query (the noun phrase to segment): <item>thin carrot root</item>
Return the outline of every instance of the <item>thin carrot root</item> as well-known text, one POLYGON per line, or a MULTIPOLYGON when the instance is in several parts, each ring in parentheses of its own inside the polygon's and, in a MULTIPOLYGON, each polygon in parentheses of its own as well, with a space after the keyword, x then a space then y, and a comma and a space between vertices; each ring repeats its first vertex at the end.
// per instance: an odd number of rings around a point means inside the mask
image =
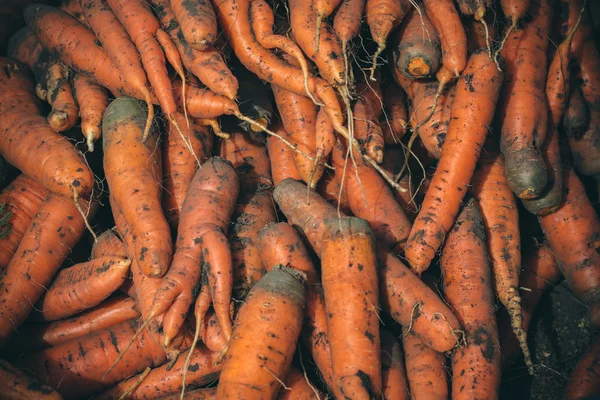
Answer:
POLYGON ((137 379, 120 397, 119 400, 123 400, 127 399, 129 395, 133 393, 143 382, 148 375, 149 375, 151 371, 151 367, 147 367, 143 372, 143 373, 139 375, 137 379))
POLYGON ((322 22, 322 16, 318 13, 317 13, 316 18, 316 22, 315 43, 315 54, 316 56, 319 52, 320 46, 320 33, 322 22))
POLYGON ((208 126, 212 128, 214 134, 219 137, 226 140, 230 138, 229 134, 222 131, 218 122, 216 119, 197 119, 197 123, 201 125, 208 126))
POLYGON ((98 237, 89 223, 88 218, 88 216, 84 211, 81 206, 79 202, 79 195, 76 188, 72 186, 73 194, 73 199, 76 207, 83 219, 86 227, 94 239, 94 242, 97 242, 98 237))
POLYGON ((150 133, 154 116, 154 105, 151 100, 150 91, 145 87, 144 96, 148 108, 148 112, 146 124, 144 130, 142 137, 142 143, 145 143, 150 133))
POLYGON ((378 43, 378 47, 376 51, 373 56, 372 65, 372 67, 368 69, 370 70, 370 75, 369 79, 372 81, 376 81, 375 74, 375 73, 377 66, 377 60, 386 47, 386 43, 384 42, 382 43, 378 43))
MULTIPOLYGON (((170 116, 169 119, 170 121, 174 126, 178 132, 183 142, 190 152, 194 158, 199 168, 200 166, 201 168, 201 161, 200 161, 195 153, 190 140, 186 138, 179 126, 176 120, 173 116, 170 116)), ((185 121, 188 122, 188 130, 189 128, 189 121, 185 121)))
POLYGON ((185 394, 187 373, 191 359, 191 356, 196 346, 202 330, 203 329, 202 325, 202 319, 196 317, 196 323, 194 337, 189 351, 184 364, 182 382, 180 400, 184 400, 185 394))
MULTIPOLYGON (((498 58, 506 43, 509 37, 511 32, 515 29, 518 21, 514 18, 511 25, 508 29, 503 39, 494 54, 493 59, 499 71, 502 71, 501 67, 499 63, 498 58)), ((486 29, 486 41, 487 39, 487 27, 485 24, 484 26, 486 29)))
POLYGON ((491 47, 489 32, 487 24, 484 18, 482 18, 478 20, 483 25, 485 32, 486 41, 488 52, 489 57, 494 60, 498 68, 499 68, 499 64, 496 58, 495 57, 493 58, 491 47))
POLYGON ((523 329, 523 316, 522 312, 521 299, 516 288, 511 288, 509 295, 509 301, 507 306, 507 310, 510 317, 511 325, 514 333, 518 341, 524 356, 524 360, 528 369, 529 374, 533 376, 533 365, 530 352, 527 341, 527 331, 523 329))

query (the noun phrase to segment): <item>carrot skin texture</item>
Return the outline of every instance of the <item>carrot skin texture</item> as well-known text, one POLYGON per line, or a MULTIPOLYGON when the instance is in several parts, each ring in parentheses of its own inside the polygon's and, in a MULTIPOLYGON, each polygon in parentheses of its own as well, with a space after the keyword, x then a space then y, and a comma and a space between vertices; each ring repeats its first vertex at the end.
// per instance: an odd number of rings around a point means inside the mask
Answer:
POLYGON ((52 110, 48 116, 48 123, 53 130, 61 132, 72 128, 75 124, 79 111, 74 98, 72 86, 69 77, 70 73, 67 68, 55 61, 49 68, 47 75, 47 84, 48 88, 47 101, 52 106, 52 110))
POLYGON ((4 271, 9 264, 32 220, 48 195, 48 191, 33 180, 22 173, 8 186, 0 193, 0 203, 5 205, 6 209, 5 213, 11 213, 8 222, 10 228, 5 237, 0 240, 0 271, 4 271))
POLYGON ((367 398, 382 390, 379 325, 376 309, 378 302, 378 280, 376 266, 375 242, 372 230, 366 221, 357 218, 325 219, 320 257, 322 262, 322 279, 327 317, 327 323, 333 371, 334 384, 341 394, 348 398, 367 398), (346 293, 346 296, 339 297, 339 293, 346 293), (355 343, 362 343, 357 347, 355 343))
POLYGON ((138 323, 134 319, 124 323, 79 339, 56 346, 31 355, 19 361, 18 365, 29 369, 39 374, 45 382, 51 386, 56 387, 61 383, 58 391, 66 399, 74 399, 93 394, 125 378, 141 371, 150 366, 157 366, 165 362, 166 358, 165 354, 161 348, 149 338, 147 331, 142 332, 125 355, 122 362, 102 380, 102 376, 106 370, 102 365, 108 366, 118 355, 124 345, 130 341, 138 327, 138 323), (97 363, 88 364, 89 360, 98 360, 97 363))
POLYGON ((127 258, 127 251, 124 244, 118 236, 111 230, 107 230, 99 235, 97 239, 93 244, 90 259, 109 256, 120 257, 127 258))
POLYGON ((410 3, 406 0, 401 0, 397 1, 391 0, 366 0, 365 13, 366 21, 371 33, 372 37, 379 46, 384 46, 390 33, 396 27, 401 23, 411 7, 410 3))
POLYGON ((161 277, 166 273, 172 256, 172 243, 169 227, 161 206, 161 188, 159 183, 163 178, 158 170, 159 176, 154 175, 153 164, 160 165, 160 151, 155 147, 159 136, 153 128, 147 143, 142 143, 142 136, 146 122, 146 113, 135 99, 117 98, 108 107, 103 118, 103 135, 104 165, 107 181, 117 202, 124 213, 125 220, 130 227, 135 238, 135 251, 134 256, 144 274, 153 277, 161 277))
MULTIPOLYGON (((287 178, 298 180, 302 180, 294 159, 294 152, 287 145, 277 138, 270 135, 267 139, 267 148, 271 165, 271 172, 272 170, 274 184, 276 185, 281 181, 287 178)), ((273 129, 276 133, 285 138, 287 138, 287 134, 281 124, 277 124, 273 129)))
POLYGON ((382 129, 379 123, 382 107, 382 95, 380 86, 378 81, 367 83, 362 79, 357 86, 357 90, 360 94, 358 101, 355 104, 353 109, 354 127, 354 136, 360 141, 366 154, 380 164, 383 160, 384 137, 382 129))
POLYGON ((581 138, 585 132, 590 120, 590 111, 580 88, 579 87, 573 89, 568 101, 568 106, 562 121, 562 127, 570 142, 574 139, 576 140, 581 138))
POLYGON ((228 350, 223 360, 223 368, 219 380, 217 395, 219 399, 263 397, 273 399, 281 387, 277 377, 287 375, 301 330, 305 300, 305 291, 304 278, 294 271, 284 267, 267 273, 252 289, 239 311, 228 350), (248 370, 253 370, 254 374, 243 374, 248 370), (285 330, 280 330, 281 325, 286 326, 285 330))
POLYGON ((588 398, 596 396, 600 393, 600 380, 598 376, 600 373, 600 341, 596 340, 581 357, 570 377, 565 393, 565 400, 575 400, 588 398))
POLYGON ((343 49, 347 43, 357 36, 360 30, 365 3, 365 0, 343 0, 335 14, 333 22, 333 29, 342 43, 343 49))
POLYGON ((406 133, 408 122, 408 116, 406 100, 406 94, 403 89, 398 86, 395 82, 386 82, 383 90, 384 114, 380 121, 383 131, 385 144, 389 145, 398 143, 406 133), (391 134, 385 134, 387 130, 391 134))
POLYGON ((107 91, 91 79, 86 76, 81 74, 77 74, 74 79, 75 96, 80 108, 81 126, 82 133, 86 139, 89 151, 93 151, 94 148, 93 143, 100 138, 102 130, 102 117, 109 103, 107 91))
POLYGON ((409 332, 407 328, 403 328, 402 338, 407 377, 409 387, 412 398, 416 400, 424 399, 439 400, 448 399, 448 388, 445 365, 446 362, 444 354, 436 351, 424 344, 413 332, 409 332))
POLYGON ((381 329, 381 347, 382 377, 382 382, 383 398, 388 399, 409 400, 411 397, 409 393, 408 386, 404 364, 404 357, 401 346, 397 341, 394 335, 387 331, 381 329))
POLYGON ((500 353, 498 347, 498 334, 494 310, 491 270, 488 261, 483 223, 476 200, 470 199, 458 217, 456 225, 449 234, 442 253, 441 265, 444 282, 444 290, 447 300, 455 311, 466 332, 466 346, 460 348, 453 354, 452 365, 453 376, 452 387, 452 399, 484 398, 489 399, 497 399, 501 378, 500 353))
POLYGON ((285 385, 291 390, 281 390, 277 397, 277 400, 315 400, 323 398, 324 394, 314 387, 314 385, 308 381, 304 374, 292 366, 285 380, 285 385))
POLYGON ((452 108, 452 116, 439 164, 421 208, 412 228, 406 249, 406 257, 412 269, 420 274, 428 268, 431 261, 443 242, 446 233, 451 229, 471 179, 488 131, 487 126, 491 123, 503 79, 501 73, 485 51, 480 51, 472 55, 468 65, 458 83, 456 96, 452 108))
MULTIPOLYGON (((217 400, 216 393, 217 395, 217 387, 211 387, 209 388, 204 388, 189 390, 185 390, 185 398, 188 400, 217 400)), ((179 400, 181 395, 182 394, 179 393, 157 397, 157 400, 179 400)))
MULTIPOLYGON (((0 280, 2 291, 0 298, 0 346, 5 344, 10 337, 25 320, 59 268, 83 233, 85 228, 84 222, 71 197, 63 197, 50 193, 40 208, 38 212, 31 222, 16 252, 0 280), (55 257, 46 257, 47 253, 53 254, 55 257)), ((92 218, 96 208, 92 203, 88 217, 92 218)), ((87 209, 87 202, 80 200, 82 208, 87 209)))
POLYGON ((62 396, 55 391, 50 387, 39 383, 36 377, 32 374, 14 367, 6 361, 0 359, 0 378, 4 383, 2 393, 2 398, 8 400, 62 400, 62 396))
POLYGON ((217 23, 214 10, 209 0, 195 0, 191 1, 179 0, 170 0, 170 4, 175 16, 181 27, 181 31, 185 39, 190 46, 196 50, 203 51, 213 44, 217 36, 217 23))
POLYGON ((62 136, 51 130, 46 121, 40 114, 39 101, 36 97, 32 83, 27 71, 27 67, 20 63, 7 58, 1 58, 0 63, 3 72, 0 76, 0 90, 5 94, 0 102, 0 113, 4 116, 0 123, 0 152, 7 161, 51 191, 66 196, 73 197, 74 192, 81 196, 88 196, 92 190, 93 182, 93 175, 82 157, 76 150, 73 145, 62 136), (37 151, 30 151, 33 147, 37 151))

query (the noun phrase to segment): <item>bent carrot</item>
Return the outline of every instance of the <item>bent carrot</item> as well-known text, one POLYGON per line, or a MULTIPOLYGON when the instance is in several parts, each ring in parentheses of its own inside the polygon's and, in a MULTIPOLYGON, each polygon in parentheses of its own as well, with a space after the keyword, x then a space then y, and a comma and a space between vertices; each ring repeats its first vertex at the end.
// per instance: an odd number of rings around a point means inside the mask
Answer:
POLYGON ((38 101, 34 93, 33 85, 28 74, 27 67, 18 62, 3 57, 0 61, 1 71, 0 75, 0 91, 5 94, 0 102, 0 114, 4 116, 0 123, 0 152, 7 161, 48 189, 53 192, 72 197, 75 192, 79 196, 88 196, 92 190, 93 182, 93 175, 82 157, 71 143, 62 136, 51 130, 43 117, 39 114, 40 110, 38 101))
POLYGON ((98 140, 101 135, 102 117, 109 103, 107 94, 104 88, 86 76, 81 74, 75 74, 74 83, 75 96, 80 108, 81 125, 81 129, 86 141, 89 152, 94 150, 94 142, 98 140))
POLYGON ((69 76, 70 72, 58 62, 54 62, 49 67, 47 73, 47 85, 48 89, 47 98, 48 103, 52 106, 52 110, 47 118, 51 128, 57 131, 66 131, 74 126, 78 116, 79 110, 75 102, 69 76))
POLYGON ((196 50, 204 51, 213 44, 217 37, 217 23, 214 10, 209 0, 194 0, 190 1, 176 0, 170 0, 170 5, 174 13, 176 20, 179 22, 183 36, 189 45, 196 50))
POLYGON ((144 126, 147 114, 136 100, 125 98, 117 98, 108 107, 103 118, 103 133, 104 167, 108 184, 115 199, 123 213, 126 223, 131 227, 135 246, 133 258, 137 261, 143 273, 151 277, 161 277, 167 272, 172 254, 172 244, 169 227, 161 206, 161 188, 159 184, 163 175, 151 164, 156 163, 160 170, 160 152, 156 148, 158 137, 156 130, 152 129, 149 141, 143 143, 144 126))
POLYGON ((25 370, 18 369, 14 367, 6 361, 0 359, 0 378, 4 383, 2 397, 7 400, 62 400, 62 396, 49 386, 39 383, 37 377, 25 370))
POLYGON ((382 383, 383 398, 388 399, 396 399, 400 400, 405 399, 407 400, 411 398, 408 390, 408 386, 404 364, 404 358, 401 346, 390 332, 382 329, 380 332, 381 340, 382 383))
MULTIPOLYGON (((72 198, 50 194, 46 199, 31 222, 5 272, 0 278, 0 286, 2 290, 0 294, 0 346, 4 345, 10 337, 25 320, 59 268, 83 234, 85 227, 84 221, 72 198), (47 253, 53 256, 48 258, 47 253)), ((87 201, 80 199, 81 207, 89 210, 89 219, 93 216, 96 208, 95 203, 88 205, 87 201)))
POLYGON ((470 199, 459 215, 456 223, 449 235, 442 252, 441 266, 444 283, 444 290, 447 300, 455 311, 466 331, 466 345, 457 349, 452 358, 452 399, 459 399, 485 398, 490 399, 498 398, 501 372, 500 367, 500 354, 498 347, 498 333, 494 311, 491 275, 485 241, 485 233, 481 216, 476 199, 470 199))
MULTIPOLYGON (((295 163, 293 150, 291 149, 280 140, 272 136, 267 137, 267 148, 271 165, 271 169, 275 186, 281 181, 287 178, 298 180, 302 179, 295 163)), ((279 123, 272 128, 276 133, 285 138, 288 136, 282 125, 279 123)))
POLYGON ((304 278, 293 270, 282 267, 267 273, 252 289, 239 311, 228 350, 223 360, 223 368, 219 380, 217 395, 219 399, 262 397, 273 398, 279 390, 282 378, 287 376, 301 329, 305 299, 304 288, 304 278), (287 327, 284 331, 278 329, 283 325, 287 327), (252 374, 242 373, 251 369, 252 374))
MULTIPOLYGON (((199 88, 192 85, 187 85, 185 93, 185 105, 190 116, 200 119, 210 119, 219 117, 223 115, 233 115, 239 112, 236 103, 226 97, 205 89, 199 88)), ((175 100, 180 110, 183 110, 184 99, 182 86, 178 85, 174 89, 175 100)))
POLYGON ((486 52, 480 50, 472 55, 463 75, 458 82, 456 95, 452 108, 452 117, 438 166, 418 216, 411 230, 406 249, 406 257, 412 269, 420 274, 428 268, 435 254, 441 245, 447 232, 451 229, 471 179, 479 155, 487 134, 487 126, 491 123, 502 82, 502 75, 486 52))

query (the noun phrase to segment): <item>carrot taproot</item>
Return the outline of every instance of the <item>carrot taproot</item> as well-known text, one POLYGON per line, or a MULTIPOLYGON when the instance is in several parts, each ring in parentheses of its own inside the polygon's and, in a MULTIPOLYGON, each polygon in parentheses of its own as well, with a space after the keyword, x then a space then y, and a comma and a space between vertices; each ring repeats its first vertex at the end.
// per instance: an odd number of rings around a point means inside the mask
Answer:
POLYGON ((558 41, 563 41, 574 28, 581 15, 581 23, 574 33, 570 51, 577 59, 581 59, 584 54, 583 48, 588 41, 593 40, 594 30, 592 21, 590 17, 589 9, 592 3, 585 0, 560 0, 557 6, 558 14, 556 20, 555 29, 558 41), (584 6, 588 9, 584 11, 584 6))
POLYGON ((485 233, 482 219, 476 199, 470 199, 457 218, 457 222, 449 235, 442 251, 441 265, 446 299, 455 312, 466 332, 466 345, 457 349, 452 358, 452 399, 484 398, 489 399, 498 398, 501 372, 497 325, 494 312, 491 269, 488 262, 485 233))
POLYGON ((181 130, 181 134, 173 123, 169 122, 169 126, 162 150, 163 184, 162 203, 170 226, 176 229, 179 223, 181 210, 190 184, 198 167, 206 162, 212 151, 214 136, 208 128, 191 119, 189 128, 185 121, 185 115, 176 112, 174 119, 181 130))
POLYGON ((403 74, 409 78, 414 79, 428 78, 437 72, 441 63, 441 44, 436 32, 427 15, 421 15, 416 10, 412 10, 405 18, 404 22, 393 39, 393 55, 395 62, 395 67, 403 74))
POLYGON ((366 82, 366 77, 359 81, 357 87, 357 94, 359 98, 353 107, 354 129, 354 135, 362 144, 365 153, 379 164, 383 161, 383 153, 384 143, 383 132, 379 123, 380 118, 383 105, 381 89, 378 81, 372 82, 366 82))
POLYGON ((512 328, 521 345, 529 371, 532 373, 533 367, 527 343, 527 333, 522 326, 522 314, 521 299, 519 295, 519 274, 521 266, 521 256, 519 218, 516 200, 510 188, 505 174, 504 159, 502 155, 490 153, 480 158, 479 167, 473 177, 473 195, 478 201, 485 231, 487 244, 491 261, 495 293, 509 313, 512 328))
MULTIPOLYGON (((254 39, 249 18, 249 0, 232 0, 218 1, 212 0, 220 24, 233 51, 243 65, 261 79, 302 96, 306 93, 303 74, 301 70, 283 61, 265 49, 254 39)), ((308 82, 309 90, 319 101, 325 105, 328 114, 337 132, 346 133, 347 129, 343 125, 344 117, 334 89, 326 84, 322 79, 311 77, 308 82)))
POLYGON ((195 0, 191 1, 175 0, 170 0, 170 4, 176 19, 180 25, 182 34, 191 47, 197 50, 204 51, 213 44, 217 37, 217 22, 214 10, 209 0, 195 0))
POLYGON ((348 43, 359 34, 366 0, 342 0, 334 17, 333 24, 333 30, 337 35, 341 43, 344 60, 346 74, 345 75, 346 83, 347 87, 351 84, 349 75, 350 71, 350 64, 348 58, 348 43))
MULTIPOLYGON (((230 220, 233 212, 239 189, 238 179, 233 168, 225 160, 218 158, 211 158, 196 173, 190 185, 182 207, 175 252, 171 265, 154 297, 150 314, 154 316, 164 314, 163 321, 164 343, 166 347, 183 326, 189 308, 193 301, 193 291, 202 277, 201 285, 209 285, 209 291, 213 306, 226 340, 231 337, 231 322, 229 312, 232 287, 232 266, 231 255, 226 237, 230 220)), ((204 320, 204 315, 195 315, 198 323, 204 320)))
POLYGON ((410 233, 405 254, 411 268, 419 274, 427 269, 436 252, 440 248, 446 234, 452 227, 471 179, 488 130, 487 126, 491 123, 503 79, 503 75, 485 52, 480 50, 472 55, 468 65, 458 83, 452 110, 452 115, 439 164, 421 208, 410 233))
POLYGON ((377 44, 377 49, 374 53, 370 76, 370 80, 375 80, 375 70, 378 58, 386 48, 387 39, 390 34, 403 20, 412 7, 410 1, 406 0, 366 0, 365 13, 366 21, 373 39, 377 44))
POLYGON ((117 98, 107 107, 103 120, 103 134, 104 166, 107 181, 112 193, 124 214, 125 220, 130 227, 135 238, 134 256, 144 274, 153 277, 160 277, 166 273, 172 256, 172 244, 169 227, 161 206, 161 173, 152 169, 160 169, 160 151, 156 148, 158 137, 156 130, 152 130, 147 142, 143 143, 144 126, 147 114, 136 100, 127 98, 117 98))
POLYGON ((21 174, 8 186, 0 193, 0 202, 2 210, 1 215, 3 235, 0 235, 0 270, 4 271, 9 264, 32 220, 45 200, 48 194, 47 190, 30 178, 23 174, 21 174))
POLYGON ((588 109, 588 105, 585 100, 581 91, 581 88, 577 87, 572 90, 568 100, 568 105, 562 121, 562 127, 568 138, 573 138, 576 140, 580 138, 585 132, 590 120, 590 113, 588 109))
POLYGON ((120 296, 108 298, 99 305, 81 314, 71 318, 44 324, 27 324, 22 326, 9 342, 9 346, 16 348, 26 353, 31 353, 84 337, 130 320, 140 316, 135 300, 129 297, 120 296))
POLYGON ((39 304, 40 316, 44 321, 54 321, 68 317, 96 306, 108 297, 122 285, 128 276, 131 260, 126 258, 109 256, 99 258, 64 269, 59 273, 48 290, 42 297, 39 304))
MULTIPOLYGON (((133 392, 129 393, 127 398, 133 400, 153 398, 157 396, 173 394, 177 393, 181 390, 185 359, 186 357, 180 356, 175 364, 170 368, 166 365, 155 368, 144 378, 142 382, 133 392)), ((187 381, 190 386, 204 386, 214 382, 218 379, 222 365, 216 362, 219 357, 219 353, 209 351, 206 347, 201 345, 192 350, 192 355, 190 364, 187 370, 187 381)), ((98 396, 98 400, 118 400, 139 378, 135 376, 120 382, 112 388, 98 396)))
POLYGON ((484 30, 484 45, 479 47, 485 47, 488 49, 488 53, 491 58, 493 57, 492 52, 492 47, 491 42, 493 39, 489 33, 487 23, 485 19, 487 10, 491 8, 493 12, 495 11, 493 8, 494 0, 458 0, 457 2, 460 10, 463 15, 472 15, 474 20, 475 21, 483 26, 484 30))
POLYGON ((426 345, 413 332, 409 331, 408 327, 403 327, 402 334, 402 338, 407 377, 410 392, 413 399, 418 400, 424 399, 439 400, 448 399, 448 387, 446 373, 446 361, 443 353, 439 353, 426 345))
MULTIPOLYGON (((71 197, 63 197, 51 193, 40 207, 37 213, 33 218, 5 272, 0 278, 0 285, 3 289, 0 295, 0 345, 4 345, 10 337, 26 319, 37 301, 45 291, 52 278, 84 232, 85 226, 84 220, 71 197), (52 257, 45 255, 50 253, 52 257)), ((85 200, 80 199, 82 208, 89 210, 89 218, 93 216, 96 209, 95 203, 89 204, 85 200)))
POLYGON ((25 370, 16 368, 4 360, 0 360, 0 378, 4 383, 2 393, 2 398, 8 400, 62 400, 62 396, 52 388, 39 382, 37 377, 25 370))
MULTIPOLYGON (((267 139, 267 148, 271 165, 271 169, 275 186, 281 181, 287 178, 298 180, 302 179, 295 163, 293 151, 280 140, 270 135, 267 139)), ((279 123, 272 129, 282 137, 286 137, 287 135, 282 125, 279 123)))
POLYGON ((600 223, 592 205, 585 192, 583 185, 573 170, 564 166, 563 171, 564 197, 561 206, 553 213, 539 217, 539 221, 550 246, 555 255, 559 268, 576 296, 586 304, 591 305, 597 302, 600 298, 600 256, 596 250, 600 243, 600 223))
POLYGON ((292 366, 285 380, 285 385, 287 389, 281 390, 277 397, 277 400, 317 400, 323 398, 324 394, 319 391, 308 379, 304 374, 292 366))
POLYGON ((115 68, 109 56, 102 47, 97 46, 95 35, 84 25, 72 16, 61 10, 51 7, 37 4, 29 6, 24 10, 24 17, 27 24, 40 42, 51 54, 55 54, 66 65, 77 72, 85 74, 115 94, 133 96, 140 99, 144 98, 143 94, 138 92, 132 86, 128 85, 119 70, 115 68))
POLYGON ((408 117, 406 101, 406 94, 403 89, 398 86, 394 81, 390 82, 386 82, 383 88, 383 97, 384 109, 380 124, 383 130, 385 145, 398 144, 407 131, 408 121, 408 117))
POLYGON ((375 397, 382 389, 382 378, 378 313, 378 282, 376 265, 375 242, 373 232, 367 222, 358 218, 349 217, 324 220, 321 250, 320 254, 322 266, 322 279, 327 317, 327 324, 335 387, 346 398, 362 398, 375 397), (341 298, 338 293, 346 293, 341 298))
POLYGON ((489 49, 488 45, 496 41, 496 33, 497 27, 495 14, 486 13, 484 17, 481 21, 474 19, 468 19, 464 22, 465 28, 465 32, 467 36, 467 51, 469 55, 478 50, 484 47, 489 49))
POLYGON ((85 75, 81 74, 76 74, 73 81, 75 93, 75 97, 80 108, 81 126, 82 133, 86 140, 87 146, 89 151, 94 151, 94 142, 100 138, 102 130, 102 118, 108 104, 108 95, 104 88, 85 75))
POLYGON ((280 383, 288 373, 302 325, 305 296, 304 278, 296 271, 282 267, 268 272, 251 290, 238 313, 232 337, 224 359, 216 396, 220 399, 261 397, 274 398, 280 388, 280 383), (253 374, 246 374, 241 371, 253 370, 253 374), (285 330, 278 329, 283 325, 287 326, 285 330))
POLYGON ((48 123, 53 130, 58 131, 64 131, 73 127, 78 117, 79 111, 75 101, 70 81, 70 71, 58 62, 54 62, 49 67, 47 73, 47 101, 52 107, 52 111, 47 115, 48 123))
POLYGON ((71 143, 62 136, 51 130, 43 117, 39 114, 40 110, 38 101, 34 93, 33 85, 28 75, 27 67, 20 63, 3 57, 0 61, 1 72, 0 77, 0 89, 5 94, 0 103, 0 113, 5 116, 0 123, 1 138, 0 143, 0 152, 7 161, 48 189, 53 192, 72 197, 75 192, 79 196, 88 196, 92 190, 93 180, 92 174, 82 157, 71 143))
POLYGON ((574 400, 594 398, 600 393, 600 380, 598 376, 600 373, 600 340, 596 339, 581 357, 570 376, 565 392, 565 400, 574 400))
POLYGON ((395 336, 386 330, 380 329, 382 376, 382 390, 384 399, 410 399, 411 397, 409 393, 407 379, 404 364, 404 357, 400 343, 396 340, 395 336))
POLYGON ((144 331, 137 339, 135 344, 125 356, 120 368, 115 369, 103 379, 104 366, 111 362, 119 353, 124 343, 127 343, 136 331, 138 324, 134 319, 126 322, 81 338, 30 355, 20 360, 17 365, 27 368, 39 374, 43 381, 52 387, 58 387, 58 392, 66 399, 73 399, 94 394, 131 375, 139 372, 150 366, 158 366, 165 362, 166 357, 164 351, 144 331), (91 364, 88 360, 98 360, 91 364))

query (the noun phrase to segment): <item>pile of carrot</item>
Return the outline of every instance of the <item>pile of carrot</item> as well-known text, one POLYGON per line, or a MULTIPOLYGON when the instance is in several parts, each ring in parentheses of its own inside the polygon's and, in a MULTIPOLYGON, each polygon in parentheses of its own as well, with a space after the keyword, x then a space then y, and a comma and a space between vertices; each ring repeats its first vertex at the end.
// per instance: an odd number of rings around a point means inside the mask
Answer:
MULTIPOLYGON (((56 0, 24 7, 24 26, 9 38, 0 66, 0 155, 20 172, 0 193, 0 376, 4 377, 0 399, 317 399, 498 399, 504 369, 519 361, 534 375, 539 367, 527 331, 544 291, 564 278, 576 298, 588 307, 590 324, 600 328, 600 221, 591 199, 597 198, 600 176, 600 52, 589 0, 291 0, 282 4, 259 0, 56 0)), ((595 342, 577 365, 564 395, 568 400, 600 396, 600 342, 595 342)))

